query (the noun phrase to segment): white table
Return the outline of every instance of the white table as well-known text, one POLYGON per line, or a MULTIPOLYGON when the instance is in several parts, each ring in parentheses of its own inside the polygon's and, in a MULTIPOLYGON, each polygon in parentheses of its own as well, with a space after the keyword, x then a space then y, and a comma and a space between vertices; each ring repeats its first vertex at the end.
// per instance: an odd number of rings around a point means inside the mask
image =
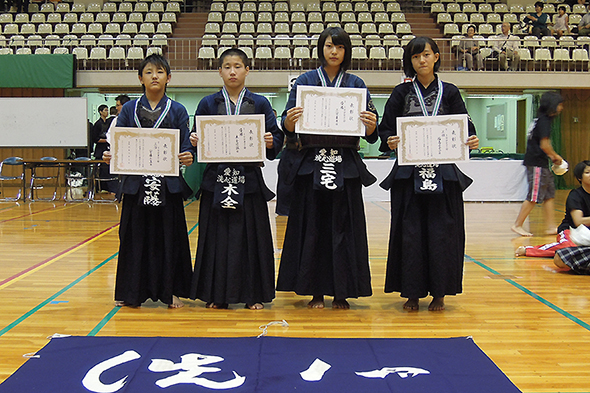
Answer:
MULTIPOLYGON (((468 162, 457 165, 460 169, 474 181, 464 193, 464 201, 496 202, 523 201, 526 197, 528 187, 526 177, 526 171, 521 160, 502 160, 473 159, 468 162)), ((389 192, 382 189, 379 184, 389 173, 395 161, 389 160, 368 159, 364 161, 371 173, 377 177, 377 182, 370 186, 362 188, 365 201, 389 201, 390 197, 389 192)), ((277 168, 279 160, 266 161, 263 170, 264 179, 270 189, 276 192, 277 168)))

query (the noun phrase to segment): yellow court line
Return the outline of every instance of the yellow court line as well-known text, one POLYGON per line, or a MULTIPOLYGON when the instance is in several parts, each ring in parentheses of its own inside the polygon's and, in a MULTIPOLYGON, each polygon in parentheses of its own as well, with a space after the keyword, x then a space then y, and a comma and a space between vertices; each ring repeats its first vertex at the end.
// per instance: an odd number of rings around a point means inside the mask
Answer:
POLYGON ((90 244, 108 234, 119 226, 119 222, 111 227, 57 254, 41 262, 22 271, 7 279, 0 282, 0 290, 1 290, 18 281, 50 265, 68 255, 69 255, 87 245, 90 244))

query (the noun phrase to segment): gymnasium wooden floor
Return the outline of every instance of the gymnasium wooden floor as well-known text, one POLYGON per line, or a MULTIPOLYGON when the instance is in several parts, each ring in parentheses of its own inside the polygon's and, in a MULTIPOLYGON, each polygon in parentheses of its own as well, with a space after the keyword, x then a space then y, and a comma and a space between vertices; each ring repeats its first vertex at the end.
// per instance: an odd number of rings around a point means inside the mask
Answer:
MULTIPOLYGON (((286 320, 290 327, 270 326, 268 335, 287 337, 373 337, 414 338, 472 336, 475 342, 523 392, 590 392, 590 277, 558 272, 550 259, 513 257, 518 245, 552 242, 552 237, 519 238, 509 230, 520 207, 519 203, 466 203, 467 242, 465 261, 464 294, 446 298, 446 312, 429 312, 424 300, 420 312, 407 312, 402 309, 403 300, 397 294, 384 294, 383 289, 390 215, 388 202, 366 202, 374 296, 351 301, 351 311, 331 310, 329 301, 325 310, 309 310, 305 304, 310 299, 279 292, 274 302, 261 311, 244 310, 242 305, 233 305, 230 310, 205 309, 203 302, 187 300, 183 309, 169 310, 161 303, 149 303, 138 309, 113 307, 113 289, 117 259, 120 205, 113 203, 0 203, 0 293, 3 302, 0 317, 0 382, 5 379, 26 361, 22 354, 34 352, 44 346, 52 334, 115 336, 255 336, 260 333, 259 326, 278 320, 286 320)), ((198 230, 198 201, 186 202, 187 225, 194 257, 198 230)), ((278 266, 286 219, 271 214, 278 266)), ((542 208, 536 207, 529 220, 530 229, 536 233, 542 232, 542 208)), ((563 216, 566 191, 558 191, 555 218, 563 216)), ((270 202, 270 211, 274 211, 274 202, 270 202)))

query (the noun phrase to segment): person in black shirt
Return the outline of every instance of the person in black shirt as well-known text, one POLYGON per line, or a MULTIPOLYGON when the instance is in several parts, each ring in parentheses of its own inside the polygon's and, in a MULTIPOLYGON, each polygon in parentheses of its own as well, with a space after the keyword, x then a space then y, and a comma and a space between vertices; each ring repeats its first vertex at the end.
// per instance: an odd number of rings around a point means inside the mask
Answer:
POLYGON ((556 241, 551 243, 535 246, 519 246, 515 252, 516 256, 541 257, 554 257, 556 250, 568 247, 575 247, 576 245, 572 240, 570 234, 570 228, 576 228, 582 225, 590 226, 590 160, 585 160, 576 165, 573 172, 581 187, 573 190, 569 193, 566 202, 566 212, 561 224, 558 228, 558 233, 556 241))
MULTIPOLYGON (((574 225, 583 225, 590 226, 590 214, 587 212, 590 207, 590 160, 585 160, 578 164, 574 169, 574 174, 582 186, 570 193, 570 196, 576 191, 579 198, 583 200, 581 208, 586 210, 572 209, 570 212, 574 225)), ((590 247, 586 246, 576 246, 564 248, 557 250, 554 259, 555 265, 561 268, 568 268, 577 273, 582 274, 590 274, 590 247)), ((569 210, 570 197, 569 197, 565 207, 569 210)))
POLYGON ((526 200, 522 204, 520 211, 511 230, 522 236, 532 236, 534 235, 523 228, 524 222, 537 203, 542 203, 544 208, 545 222, 547 226, 546 235, 557 234, 554 218, 554 203, 555 189, 553 177, 549 169, 548 158, 556 165, 561 165, 563 159, 553 148, 550 140, 551 132, 551 124, 563 109, 563 98, 556 92, 547 92, 542 95, 538 112, 538 117, 534 120, 529 129, 526 152, 523 164, 526 166, 529 189, 526 200))

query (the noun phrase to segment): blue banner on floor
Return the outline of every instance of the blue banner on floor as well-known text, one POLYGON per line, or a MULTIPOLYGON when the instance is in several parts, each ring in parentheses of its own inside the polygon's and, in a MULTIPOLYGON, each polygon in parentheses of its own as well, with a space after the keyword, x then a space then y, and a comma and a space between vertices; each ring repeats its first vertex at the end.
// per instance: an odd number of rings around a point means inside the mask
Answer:
POLYGON ((477 346, 471 338, 427 339, 324 339, 263 337, 257 338, 79 337, 53 338, 38 354, 38 358, 30 359, 0 386, 0 393, 31 392, 101 392, 140 393, 161 392, 180 393, 228 390, 232 392, 374 392, 419 393, 423 392, 450 393, 515 393, 520 391, 477 346))

